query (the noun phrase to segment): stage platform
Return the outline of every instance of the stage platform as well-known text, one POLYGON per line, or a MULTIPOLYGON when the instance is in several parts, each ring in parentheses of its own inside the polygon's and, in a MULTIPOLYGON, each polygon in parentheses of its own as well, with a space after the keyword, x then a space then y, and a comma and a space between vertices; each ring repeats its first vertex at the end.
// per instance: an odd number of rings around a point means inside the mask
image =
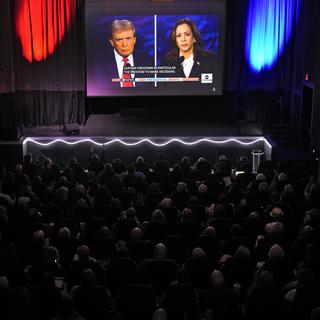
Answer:
POLYGON ((205 115, 193 120, 189 115, 183 115, 179 117, 168 119, 161 117, 147 115, 143 116, 129 115, 125 116, 118 114, 90 115, 85 125, 80 126, 79 134, 74 136, 65 135, 62 126, 39 127, 24 128, 24 137, 15 144, 22 149, 21 157, 27 153, 32 153, 35 158, 43 155, 54 159, 63 166, 71 156, 75 156, 82 165, 86 166, 91 148, 100 156, 103 156, 106 162, 110 162, 115 158, 122 158, 126 163, 134 162, 137 156, 143 156, 147 162, 152 163, 155 159, 158 152, 164 152, 167 158, 173 163, 177 162, 184 156, 188 156, 193 164, 200 157, 204 157, 214 164, 222 153, 226 155, 235 167, 241 155, 245 155, 253 161, 252 150, 260 150, 259 160, 271 160, 275 143, 270 139, 261 135, 247 135, 241 134, 241 126, 221 124, 205 115))
MULTIPOLYGON (((195 118, 187 114, 175 115, 173 117, 162 115, 161 117, 149 114, 144 115, 133 115, 135 114, 121 115, 119 112, 114 114, 91 114, 84 125, 79 126, 81 136, 90 137, 145 137, 149 136, 160 137, 166 136, 169 137, 215 136, 238 136, 241 130, 240 126, 233 123, 232 119, 228 121, 219 122, 205 114, 199 115, 195 118)), ((64 136, 63 130, 63 126, 57 126, 27 127, 24 128, 24 136, 29 137, 37 137, 64 136)))

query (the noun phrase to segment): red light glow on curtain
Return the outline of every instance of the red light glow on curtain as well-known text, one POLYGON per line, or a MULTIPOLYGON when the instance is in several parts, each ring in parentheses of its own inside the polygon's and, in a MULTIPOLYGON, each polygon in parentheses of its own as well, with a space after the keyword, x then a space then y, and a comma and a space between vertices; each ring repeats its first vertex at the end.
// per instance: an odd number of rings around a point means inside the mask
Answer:
POLYGON ((16 9, 15 22, 17 35, 21 42, 23 55, 29 62, 45 60, 48 56, 53 54, 56 48, 57 44, 62 42, 66 32, 70 28, 76 9, 76 0, 17 0, 16 5, 16 9))

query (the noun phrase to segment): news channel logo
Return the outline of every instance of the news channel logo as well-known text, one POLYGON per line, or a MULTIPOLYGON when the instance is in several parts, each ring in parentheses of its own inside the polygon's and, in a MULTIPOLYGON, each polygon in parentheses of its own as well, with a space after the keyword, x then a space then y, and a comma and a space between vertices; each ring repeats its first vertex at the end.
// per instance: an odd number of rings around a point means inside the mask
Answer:
POLYGON ((205 73, 201 74, 201 83, 213 83, 213 74, 211 73, 205 73))

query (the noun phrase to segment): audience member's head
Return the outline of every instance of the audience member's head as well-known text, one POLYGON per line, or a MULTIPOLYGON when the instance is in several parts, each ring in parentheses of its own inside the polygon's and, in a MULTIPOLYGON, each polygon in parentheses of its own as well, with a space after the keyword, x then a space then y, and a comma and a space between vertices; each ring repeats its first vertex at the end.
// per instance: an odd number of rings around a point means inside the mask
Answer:
POLYGON ((197 163, 204 163, 206 161, 204 157, 199 157, 197 161, 197 163))
POLYGON ((15 168, 13 169, 15 174, 20 175, 22 174, 23 169, 21 164, 17 164, 13 167, 15 168))
POLYGON ((270 222, 265 225, 265 230, 268 235, 277 236, 279 236, 283 234, 283 232, 284 228, 282 223, 280 222, 270 222))
POLYGON ((251 165, 247 156, 241 156, 239 162, 237 166, 237 171, 242 171, 246 173, 251 173, 252 171, 252 165, 251 165))
POLYGON ((299 234, 299 238, 302 239, 313 239, 315 236, 314 228, 310 227, 312 226, 307 225, 305 226, 300 230, 299 234))
POLYGON ((191 256, 194 257, 204 257, 205 255, 205 253, 203 249, 199 247, 197 247, 193 249, 192 252, 191 256))
POLYGON ((184 208, 181 213, 182 215, 182 220, 194 220, 194 216, 192 210, 189 208, 184 208))
POLYGON ((78 184, 76 187, 76 192, 77 192, 84 195, 86 194, 86 192, 85 188, 83 184, 78 184))
POLYGON ((315 225, 319 226, 320 222, 320 211, 318 209, 314 208, 310 210, 305 212, 304 220, 304 224, 306 225, 315 226, 315 225))
POLYGON ((86 286, 95 285, 97 283, 97 279, 95 274, 91 268, 84 270, 81 275, 80 285, 82 286, 86 286))
POLYGON ((20 196, 17 200, 17 204, 19 207, 28 208, 28 207, 31 202, 31 201, 30 197, 24 196, 20 196))
POLYGON ((273 260, 276 259, 283 259, 285 255, 284 251, 281 246, 280 246, 276 244, 269 249, 268 255, 269 259, 273 260))
POLYGON ((34 232, 33 235, 33 239, 38 242, 43 243, 45 242, 45 234, 43 230, 38 230, 34 232))
POLYGON ((144 162, 144 158, 142 156, 138 156, 136 159, 136 163, 139 164, 145 163, 144 162))
POLYGON ((207 193, 208 191, 208 187, 204 184, 203 183, 199 185, 198 189, 199 193, 207 193))
POLYGON ((187 202, 187 205, 190 206, 198 206, 199 204, 199 200, 197 196, 190 196, 187 202))
POLYGON ((277 220, 278 221, 282 219, 284 215, 284 214, 281 208, 280 208, 276 206, 274 206, 270 212, 269 214, 272 219, 273 217, 273 220, 277 220))
POLYGON ((57 248, 52 246, 47 246, 43 248, 43 259, 45 262, 54 263, 58 263, 59 259, 59 252, 57 248))
POLYGON ((130 234, 130 238, 133 240, 139 240, 143 239, 143 233, 141 229, 142 228, 136 227, 135 228, 131 230, 130 234))
POLYGON ((233 224, 231 228, 231 233, 232 237, 239 237, 245 235, 245 231, 244 227, 240 224, 233 224))
POLYGON ((103 226, 99 229, 98 234, 98 236, 104 236, 102 237, 112 238, 112 234, 110 230, 107 226, 103 226))
POLYGON ((106 163, 104 171, 105 171, 105 173, 109 174, 113 174, 114 170, 113 172, 113 167, 111 163, 106 163))
POLYGON ((285 173, 281 172, 278 176, 278 181, 287 181, 287 175, 285 173))
POLYGON ((216 231, 214 227, 212 226, 207 226, 204 231, 203 234, 207 236, 217 237, 216 236, 216 231))
POLYGON ((258 173, 256 176, 256 181, 266 181, 266 176, 262 173, 258 173))
POLYGON ((165 259, 167 255, 167 250, 166 246, 162 243, 158 243, 154 248, 154 252, 153 252, 155 260, 156 259, 165 259))
POLYGON ((290 184, 286 184, 284 188, 283 192, 287 194, 292 194, 294 191, 294 189, 292 185, 290 184))
POLYGON ((56 193, 59 199, 62 200, 66 200, 68 199, 68 195, 69 191, 67 187, 63 186, 59 187, 56 191, 56 193))
POLYGON ((121 208, 120 207, 121 204, 119 199, 117 198, 112 198, 110 204, 112 206, 117 208, 121 208))
POLYGON ((186 156, 183 156, 181 160, 181 163, 184 168, 187 167, 191 166, 190 165, 190 158, 186 156))
POLYGON ((6 276, 0 276, 0 288, 9 288, 10 286, 8 279, 6 276))
POLYGON ((79 260, 81 261, 85 261, 89 259, 89 250, 88 246, 84 245, 82 245, 77 248, 77 255, 79 260))
POLYGON ((228 160, 227 156, 223 154, 221 154, 218 159, 218 160, 222 161, 221 160, 223 161, 228 160))
POLYGON ((165 197, 161 202, 159 205, 160 208, 169 208, 173 207, 173 203, 171 198, 167 197, 165 197))
POLYGON ((182 176, 180 175, 184 172, 183 171, 182 167, 178 164, 174 164, 174 165, 172 169, 172 173, 177 175, 182 176))
POLYGON ((131 219, 137 218, 136 217, 136 209, 133 207, 129 207, 126 211, 126 218, 131 219))
POLYGON ((254 211, 250 213, 249 216, 250 219, 260 219, 261 217, 260 213, 256 211, 254 211))
POLYGON ((258 190, 259 188, 259 192, 266 193, 270 192, 269 191, 269 184, 268 186, 267 182, 263 181, 261 182, 260 182, 259 186, 258 190))
POLYGON ((188 190, 187 184, 184 182, 179 182, 177 186, 177 191, 180 192, 187 192, 188 190))
POLYGON ((58 237, 63 238, 69 238, 71 236, 71 232, 70 232, 69 228, 65 227, 63 227, 59 229, 58 233, 58 237))
POLYGON ((218 289, 223 287, 224 285, 224 277, 223 273, 219 270, 214 270, 211 274, 211 284, 214 289, 218 289))
POLYGON ((23 158, 25 163, 31 163, 32 162, 32 158, 33 158, 31 153, 27 153, 24 157, 25 158, 23 158))
POLYGON ((167 313, 165 309, 160 308, 156 310, 153 315, 152 320, 167 320, 168 318, 167 313))
POLYGON ((163 210, 157 209, 153 211, 152 214, 152 221, 165 221, 165 216, 163 212, 161 211, 163 210))
POLYGON ((305 201, 309 202, 315 199, 319 198, 320 193, 320 189, 318 184, 316 183, 310 183, 312 184, 308 187, 306 189, 304 193, 305 201))
POLYGON ((234 256, 237 257, 245 259, 251 259, 251 255, 250 251, 246 246, 242 245, 240 245, 236 250, 234 256))

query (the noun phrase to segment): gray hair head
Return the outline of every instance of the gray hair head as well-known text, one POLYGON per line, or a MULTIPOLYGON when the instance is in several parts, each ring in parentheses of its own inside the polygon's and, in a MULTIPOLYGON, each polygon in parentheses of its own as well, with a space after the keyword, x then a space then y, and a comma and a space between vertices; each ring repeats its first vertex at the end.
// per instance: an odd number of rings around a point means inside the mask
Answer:
POLYGON ((135 35, 135 27, 133 23, 133 22, 130 21, 125 19, 121 19, 123 20, 115 20, 111 23, 110 32, 111 30, 110 38, 112 38, 112 35, 117 32, 122 31, 132 30, 135 35))

